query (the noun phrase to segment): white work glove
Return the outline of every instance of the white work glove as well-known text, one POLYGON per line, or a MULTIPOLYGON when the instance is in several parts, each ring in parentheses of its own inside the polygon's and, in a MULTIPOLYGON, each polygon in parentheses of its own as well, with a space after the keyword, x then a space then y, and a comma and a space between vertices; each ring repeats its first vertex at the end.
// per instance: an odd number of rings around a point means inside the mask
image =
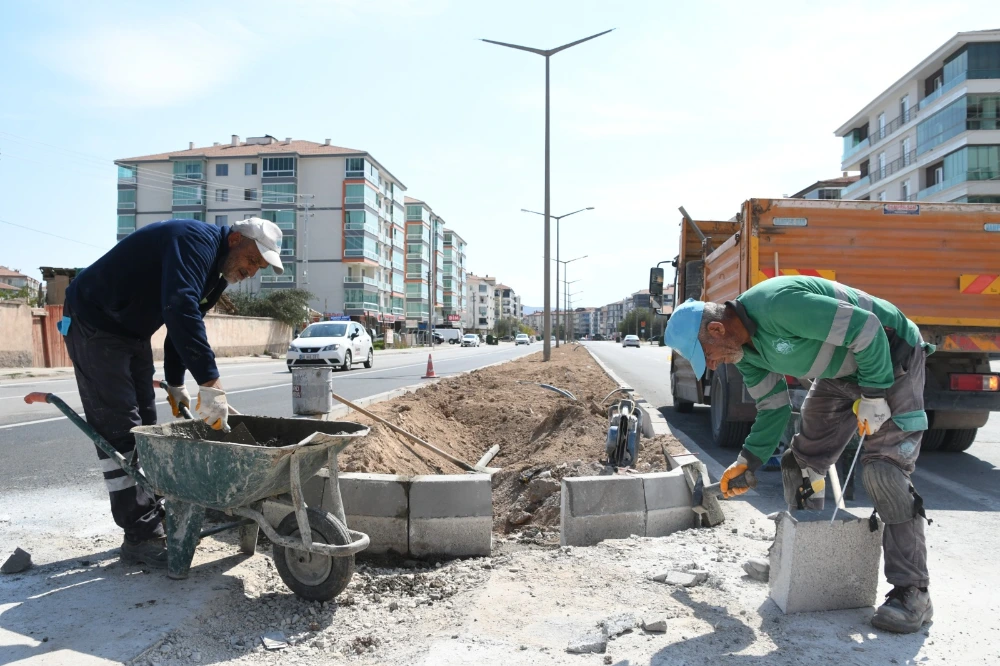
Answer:
POLYGON ((184 384, 178 387, 167 385, 168 401, 171 408, 174 418, 181 416, 180 407, 184 405, 190 412, 191 404, 191 398, 184 384))
POLYGON ((228 419, 229 410, 225 390, 202 386, 199 391, 196 409, 198 416, 214 429, 229 432, 228 419))
POLYGON ((859 435, 871 435, 877 432, 884 423, 890 418, 891 414, 887 401, 883 398, 877 398, 863 397, 855 403, 855 410, 857 417, 859 435))

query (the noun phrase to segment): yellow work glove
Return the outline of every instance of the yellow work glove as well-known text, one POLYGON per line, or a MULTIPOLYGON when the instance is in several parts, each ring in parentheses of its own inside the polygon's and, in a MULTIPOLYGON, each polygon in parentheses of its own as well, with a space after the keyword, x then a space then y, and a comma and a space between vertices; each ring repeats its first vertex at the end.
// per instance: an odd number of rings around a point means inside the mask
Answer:
POLYGON ((720 490, 725 498, 731 498, 744 493, 756 486, 757 482, 754 472, 760 466, 759 462, 752 464, 741 453, 734 462, 724 472, 720 480, 720 490))
POLYGON ((202 386, 199 391, 196 409, 198 416, 214 429, 229 432, 228 419, 229 410, 225 390, 202 386))
POLYGON ((168 401, 171 408, 174 418, 182 416, 179 408, 184 405, 190 412, 191 404, 191 398, 184 384, 178 387, 167 385, 168 401))
POLYGON ((871 435, 876 433, 885 422, 889 420, 891 413, 887 401, 882 397, 875 398, 864 397, 854 402, 854 411, 857 417, 859 435, 871 435))

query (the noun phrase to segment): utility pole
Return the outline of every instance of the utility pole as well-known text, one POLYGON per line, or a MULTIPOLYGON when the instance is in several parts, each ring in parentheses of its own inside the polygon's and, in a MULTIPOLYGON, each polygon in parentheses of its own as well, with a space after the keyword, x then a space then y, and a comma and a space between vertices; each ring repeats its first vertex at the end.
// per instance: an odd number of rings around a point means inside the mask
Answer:
MULTIPOLYGON (((312 203, 304 203, 299 205, 303 212, 300 216, 302 220, 302 229, 299 235, 301 239, 302 245, 301 249, 297 248, 297 253, 301 253, 302 269, 301 280, 298 280, 299 284, 304 285, 309 285, 308 274, 308 235, 309 227, 308 220, 315 215, 309 211, 314 207, 312 203)), ((300 196, 304 199, 312 199, 314 195, 308 194, 300 196)))

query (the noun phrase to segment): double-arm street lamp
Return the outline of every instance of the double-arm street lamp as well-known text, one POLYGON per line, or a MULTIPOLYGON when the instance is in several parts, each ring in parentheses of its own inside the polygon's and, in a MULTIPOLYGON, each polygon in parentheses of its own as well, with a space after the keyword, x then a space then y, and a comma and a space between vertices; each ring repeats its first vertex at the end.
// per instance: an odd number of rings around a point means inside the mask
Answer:
POLYGON ((551 49, 541 49, 484 39, 482 41, 543 56, 545 60, 545 122, 544 175, 544 253, 545 257, 544 272, 544 314, 543 361, 549 361, 551 354, 550 338, 551 334, 551 303, 550 264, 549 260, 551 256, 550 245, 550 125, 549 82, 549 63, 551 56, 574 46, 611 32, 609 30, 551 49))
MULTIPOLYGON (((555 300, 556 310, 558 313, 559 307, 559 263, 570 263, 568 262, 560 262, 559 258, 560 248, 560 234, 559 232, 561 219, 588 210, 594 210, 594 207, 589 207, 581 209, 559 216, 548 216, 555 219, 557 223, 556 250, 556 257, 555 261, 557 262, 555 279, 556 283, 556 289, 555 300)), ((521 209, 522 212, 530 213, 544 216, 544 214, 525 209, 521 209)), ((556 346, 558 349, 559 343, 559 335, 556 338, 556 346)), ((558 329, 558 315, 555 325, 558 329)))
MULTIPOLYGON (((590 255, 584 255, 570 260, 561 261, 557 259, 556 261, 563 264, 563 269, 564 279, 563 284, 566 285, 579 281, 578 279, 571 282, 566 281, 568 274, 568 264, 588 257, 590 255)), ((566 323, 566 314, 568 307, 568 302, 566 298, 566 289, 569 287, 564 287, 564 297, 563 320, 564 328, 566 323)), ((557 296, 556 308, 558 312, 558 294, 557 296)), ((558 337, 557 339, 557 347, 558 345, 558 337)))

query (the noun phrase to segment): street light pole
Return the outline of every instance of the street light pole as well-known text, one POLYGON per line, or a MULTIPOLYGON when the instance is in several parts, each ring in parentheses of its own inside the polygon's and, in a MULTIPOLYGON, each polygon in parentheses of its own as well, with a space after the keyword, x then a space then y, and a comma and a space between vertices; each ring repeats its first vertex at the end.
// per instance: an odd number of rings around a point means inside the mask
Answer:
MULTIPOLYGON (((568 270, 567 267, 568 264, 581 259, 587 258, 590 255, 584 255, 570 260, 562 261, 556 259, 557 267, 559 263, 563 264, 564 277, 566 275, 568 270)), ((566 315, 566 311, 564 306, 563 318, 564 330, 565 330, 566 315)), ((558 313, 559 304, 558 301, 558 291, 557 293, 556 308, 558 313)), ((558 316, 557 318, 557 326, 558 324, 558 316)), ((558 282, 557 284, 557 290, 558 288, 558 282)), ((557 341, 558 343, 558 336, 557 341)))
POLYGON ((485 39, 481 41, 541 55, 545 58, 545 112, 544 207, 544 252, 545 256, 544 275, 544 318, 543 361, 549 361, 551 356, 550 338, 551 334, 551 296, 550 269, 549 260, 551 255, 550 248, 550 111, 549 59, 555 54, 579 44, 588 41, 612 31, 608 30, 552 49, 540 49, 485 39))
MULTIPOLYGON (((569 263, 567 262, 560 262, 559 258, 560 248, 559 232, 561 219, 587 210, 594 210, 594 207, 587 207, 559 216, 549 216, 556 220, 557 233, 556 252, 557 256, 555 260, 557 262, 556 271, 556 285, 555 302, 557 315, 555 328, 558 330, 559 318, 558 319, 559 305, 559 263, 569 263)), ((531 213, 538 215, 543 215, 545 214, 525 209, 521 209, 522 212, 531 213)), ((556 334, 556 348, 559 348, 559 336, 556 334)))

